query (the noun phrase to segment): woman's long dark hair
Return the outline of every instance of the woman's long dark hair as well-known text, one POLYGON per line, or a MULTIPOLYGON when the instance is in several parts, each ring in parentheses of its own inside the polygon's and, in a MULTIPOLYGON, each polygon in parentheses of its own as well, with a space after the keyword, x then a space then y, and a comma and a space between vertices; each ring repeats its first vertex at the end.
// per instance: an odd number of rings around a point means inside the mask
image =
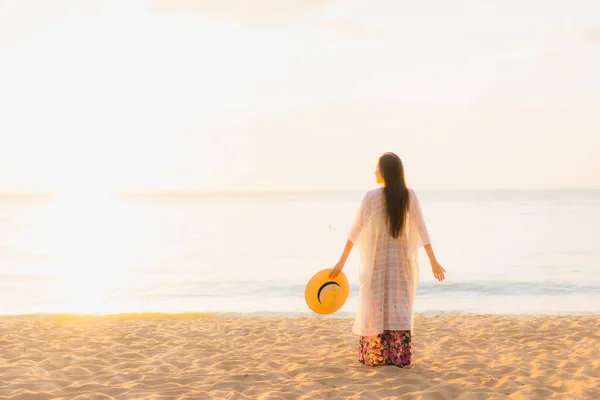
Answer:
POLYGON ((385 183, 384 190, 390 233, 393 238, 398 238, 400 235, 404 226, 409 204, 409 192, 405 181, 404 168, 401 160, 395 153, 384 153, 379 160, 379 169, 385 183))

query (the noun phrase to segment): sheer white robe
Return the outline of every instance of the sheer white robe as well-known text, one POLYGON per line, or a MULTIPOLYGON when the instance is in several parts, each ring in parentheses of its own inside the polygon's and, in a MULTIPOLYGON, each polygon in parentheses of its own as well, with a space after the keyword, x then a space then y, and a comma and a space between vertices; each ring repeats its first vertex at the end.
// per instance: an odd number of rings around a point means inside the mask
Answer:
POLYGON ((389 227, 387 218, 385 196, 382 188, 367 192, 361 203, 348 237, 360 251, 359 286, 359 306, 352 332, 361 336, 370 336, 382 333, 386 330, 412 330, 413 322, 413 308, 419 277, 418 248, 431 242, 428 233, 417 196, 413 190, 409 188, 409 208, 402 234, 395 240, 389 233, 389 227))

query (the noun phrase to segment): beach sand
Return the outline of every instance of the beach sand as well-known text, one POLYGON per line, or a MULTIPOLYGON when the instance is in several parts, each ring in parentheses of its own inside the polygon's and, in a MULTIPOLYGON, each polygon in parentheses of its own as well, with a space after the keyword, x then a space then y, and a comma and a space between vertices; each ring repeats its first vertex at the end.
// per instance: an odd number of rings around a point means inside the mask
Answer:
POLYGON ((417 317, 413 339, 413 365, 404 369, 391 366, 370 368, 357 363, 357 339, 351 332, 352 320, 325 318, 254 318, 188 315, 124 315, 108 317, 88 317, 50 316, 0 318, 0 398, 21 399, 210 399, 373 399, 386 398, 419 399, 600 399, 600 316, 545 316, 539 317, 465 316, 417 317))

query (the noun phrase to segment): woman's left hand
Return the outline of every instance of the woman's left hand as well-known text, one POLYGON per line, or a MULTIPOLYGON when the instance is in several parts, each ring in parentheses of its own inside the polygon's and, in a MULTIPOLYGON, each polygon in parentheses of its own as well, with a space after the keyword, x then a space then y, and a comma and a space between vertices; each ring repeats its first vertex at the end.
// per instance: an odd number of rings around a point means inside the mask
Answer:
POLYGON ((329 279, 334 279, 337 277, 344 267, 344 263, 341 261, 337 263, 331 271, 329 277, 331 278, 329 279))

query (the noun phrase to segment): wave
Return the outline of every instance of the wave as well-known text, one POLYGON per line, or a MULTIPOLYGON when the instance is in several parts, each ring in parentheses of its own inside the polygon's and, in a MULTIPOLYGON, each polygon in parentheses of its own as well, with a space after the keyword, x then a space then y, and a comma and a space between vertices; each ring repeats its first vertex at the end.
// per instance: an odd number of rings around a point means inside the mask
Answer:
POLYGON ((545 295, 596 294, 600 293, 600 285, 579 285, 570 283, 552 282, 535 282, 491 281, 470 281, 468 282, 453 282, 439 283, 433 282, 421 283, 419 287, 419 294, 424 295, 447 294, 451 292, 459 293, 478 294, 507 296, 522 295, 545 295))
MULTIPOLYGON (((421 282, 418 291, 418 296, 431 296, 452 294, 506 296, 540 295, 547 296, 582 295, 597 295, 600 291, 600 284, 590 284, 580 285, 572 283, 553 282, 501 281, 462 281, 460 282, 421 282)), ((237 282, 201 282, 172 283, 173 287, 158 286, 153 288, 139 288, 136 295, 147 298, 179 298, 184 297, 193 298, 230 297, 253 297, 258 296, 280 298, 288 296, 299 297, 304 297, 305 284, 278 282, 239 281, 237 282)), ((351 284, 350 297, 358 296, 358 285, 351 284)))

